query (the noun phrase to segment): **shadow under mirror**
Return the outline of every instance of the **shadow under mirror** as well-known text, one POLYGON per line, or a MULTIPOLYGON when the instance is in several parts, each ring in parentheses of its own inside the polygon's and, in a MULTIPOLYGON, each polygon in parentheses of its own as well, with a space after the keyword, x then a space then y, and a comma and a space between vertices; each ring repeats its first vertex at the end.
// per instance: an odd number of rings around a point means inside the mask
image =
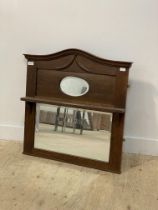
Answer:
POLYGON ((107 162, 109 162, 111 133, 112 115, 111 113, 99 112, 88 110, 64 107, 42 104, 36 104, 36 115, 35 138, 34 147, 40 149, 76 156, 81 157, 107 162))

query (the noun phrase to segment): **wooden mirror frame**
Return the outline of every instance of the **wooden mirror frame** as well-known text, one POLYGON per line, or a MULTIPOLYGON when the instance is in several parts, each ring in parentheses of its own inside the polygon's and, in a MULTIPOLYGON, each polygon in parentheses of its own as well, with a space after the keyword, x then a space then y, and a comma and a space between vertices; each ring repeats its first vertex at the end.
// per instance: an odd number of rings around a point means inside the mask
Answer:
POLYGON ((29 155, 52 159, 79 165, 117 173, 121 173, 121 160, 122 152, 123 134, 125 110, 126 95, 127 91, 129 69, 133 63, 129 62, 125 62, 108 60, 100 58, 83 51, 76 49, 68 49, 60 52, 48 55, 32 55, 26 54, 24 55, 27 60, 27 73, 26 96, 20 99, 25 101, 25 118, 24 141, 24 146, 23 153, 29 155), (36 103, 41 103, 61 106, 76 107, 84 109, 113 113, 112 129, 109 162, 106 162, 65 154, 34 148, 35 125, 36 107, 36 103), (74 76, 79 77, 87 81, 90 86, 89 92, 83 96, 77 97, 72 97, 65 94, 60 90, 60 81, 67 76, 74 76))

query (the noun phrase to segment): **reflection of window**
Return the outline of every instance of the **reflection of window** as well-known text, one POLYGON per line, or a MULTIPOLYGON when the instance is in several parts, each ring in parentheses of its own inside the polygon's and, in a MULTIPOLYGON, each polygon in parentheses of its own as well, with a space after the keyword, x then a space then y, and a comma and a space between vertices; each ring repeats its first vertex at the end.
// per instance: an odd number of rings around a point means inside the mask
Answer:
MULTIPOLYGON (((57 107, 56 106, 56 110, 53 106, 53 110, 50 111, 46 110, 40 110, 40 114, 39 123, 42 123, 52 125, 63 126, 63 123, 66 127, 73 128, 75 125, 75 128, 80 129, 97 131, 102 130, 110 131, 111 129, 111 116, 110 114, 102 113, 98 113, 87 111, 76 110, 71 108, 57 107)), ((42 108, 44 109, 46 107, 42 108)))

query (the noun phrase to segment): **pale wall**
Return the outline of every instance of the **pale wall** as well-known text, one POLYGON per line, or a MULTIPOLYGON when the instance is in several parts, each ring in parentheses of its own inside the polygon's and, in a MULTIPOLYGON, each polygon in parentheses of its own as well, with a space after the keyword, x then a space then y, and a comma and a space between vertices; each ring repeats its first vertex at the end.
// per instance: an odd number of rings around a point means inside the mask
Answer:
POLYGON ((20 97, 25 95, 26 69, 26 62, 22 54, 24 53, 45 54, 55 52, 67 48, 79 48, 105 58, 118 60, 133 61, 134 63, 130 73, 130 82, 131 86, 128 92, 127 109, 125 132, 125 136, 127 140, 125 146, 126 151, 138 152, 150 154, 158 154, 158 55, 158 11, 157 13, 158 4, 158 0, 77 0, 5 0, 0 0, 0 139, 22 139, 23 132, 24 110, 24 103, 20 101, 20 97))

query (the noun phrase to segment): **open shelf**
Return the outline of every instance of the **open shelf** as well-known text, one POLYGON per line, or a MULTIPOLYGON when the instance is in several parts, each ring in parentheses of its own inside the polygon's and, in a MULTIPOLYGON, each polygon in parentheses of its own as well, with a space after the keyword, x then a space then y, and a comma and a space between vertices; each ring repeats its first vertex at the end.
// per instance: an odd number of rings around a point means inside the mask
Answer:
POLYGON ((125 109, 123 108, 114 107, 113 105, 107 104, 103 104, 95 103, 91 104, 86 102, 82 103, 75 103, 71 101, 63 101, 62 99, 58 98, 49 98, 36 96, 34 97, 24 97, 20 99, 23 101, 37 103, 50 104, 52 105, 65 106, 78 108, 91 110, 107 112, 116 113, 124 113, 125 111, 125 109))

